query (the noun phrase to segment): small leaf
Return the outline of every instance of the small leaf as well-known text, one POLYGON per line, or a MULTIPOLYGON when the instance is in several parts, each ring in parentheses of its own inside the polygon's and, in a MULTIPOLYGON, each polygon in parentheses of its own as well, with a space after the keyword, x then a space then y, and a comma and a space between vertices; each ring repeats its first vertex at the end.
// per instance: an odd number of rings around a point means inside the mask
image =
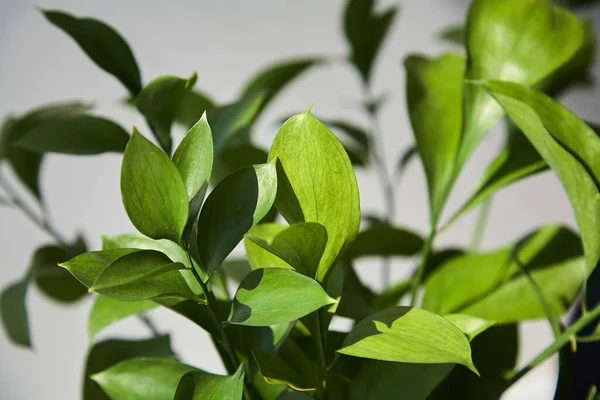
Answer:
POLYGON ((283 384, 299 391, 306 391, 315 390, 316 388, 304 382, 302 377, 290 366, 276 356, 259 349, 253 350, 253 354, 261 373, 266 381, 270 384, 283 384))
POLYGON ((32 152, 41 154, 48 152, 81 155, 90 155, 111 152, 123 152, 130 136, 119 125, 108 119, 83 114, 62 118, 49 120, 30 130, 19 139, 15 141, 14 145, 32 152))
POLYGON ((111 399, 116 400, 172 400, 177 388, 180 379, 187 373, 197 369, 169 358, 136 358, 121 362, 101 372, 94 374, 91 378, 102 387, 111 399))
POLYGON ((312 279, 288 269, 278 268, 257 269, 248 274, 241 283, 235 295, 232 311, 228 319, 230 323, 251 326, 267 326, 294 321, 326 305, 336 302, 328 296, 319 283, 312 279))
POLYGON ((62 30, 74 39, 83 51, 102 69, 114 76, 135 96, 141 91, 141 79, 139 70, 131 50, 122 36, 109 26, 99 20, 88 18, 78 18, 59 11, 42 10, 48 21, 62 30))
POLYGON ((175 118, 175 121, 181 124, 188 129, 195 125, 201 118, 204 113, 214 108, 216 103, 205 93, 190 89, 185 91, 184 92, 182 97, 179 102, 175 118))
POLYGON ((433 313, 422 309, 399 306, 380 311, 359 322, 348 335, 342 348, 338 352, 344 354, 359 357, 388 361, 431 364, 452 363, 462 364, 478 375, 477 371, 471 359, 471 350, 468 339, 462 331, 449 321, 433 313))
POLYGON ((28 318, 26 303, 26 297, 29 283, 28 280, 22 280, 5 287, 0 295, 0 315, 2 319, 3 326, 6 333, 11 342, 17 345, 29 348, 32 346, 28 318))
POLYGON ((201 371, 195 371, 189 372, 182 377, 178 384, 176 393, 172 400, 241 400, 243 395, 244 375, 244 367, 242 363, 233 376, 221 376, 208 373, 201 371))
POLYGON ((380 256, 384 257, 397 256, 412 256, 418 253, 421 249, 423 245, 423 239, 418 235, 406 229, 393 227, 386 224, 377 224, 359 233, 348 251, 347 258, 352 259, 369 256, 380 256))
POLYGON ((464 314, 450 314, 443 317, 448 320, 458 327, 468 338, 471 341, 477 336, 489 328, 496 324, 496 322, 483 319, 464 314))
POLYGON ((145 116, 154 135, 165 152, 170 153, 172 145, 171 130, 172 124, 176 117, 180 103, 187 89, 192 86, 196 79, 195 73, 190 78, 185 79, 170 75, 162 76, 153 80, 144 87, 136 98, 136 105, 139 111, 145 116))
POLYGON ((292 117, 280 128, 273 142, 269 155, 269 161, 277 158, 278 188, 276 203, 277 209, 290 224, 301 222, 317 222, 325 227, 328 237, 327 245, 316 274, 317 280, 324 281, 336 260, 341 257, 357 234, 360 223, 360 207, 357 183, 351 164, 341 144, 329 129, 307 111, 292 117))
POLYGON ((208 276, 213 274, 232 250, 236 247, 246 233, 265 216, 273 204, 277 190, 276 168, 273 162, 244 168, 233 173, 218 184, 208 197, 201 211, 198 223, 198 248, 202 265, 208 276))
POLYGON ((125 151, 121 171, 121 191, 124 205, 128 215, 133 224, 141 233, 154 239, 168 239, 179 243, 188 218, 188 207, 187 194, 183 181, 179 172, 167 155, 155 146, 134 129, 133 134, 125 151))
POLYGON ((114 323, 133 315, 143 313, 157 307, 158 303, 148 300, 137 302, 124 302, 116 300, 103 296, 96 296, 88 318, 88 338, 91 343, 98 333, 114 323))
POLYGON ((402 177, 408 165, 414 158, 417 153, 417 148, 415 145, 411 145, 404 150, 398 162, 396 172, 398 179, 402 177))

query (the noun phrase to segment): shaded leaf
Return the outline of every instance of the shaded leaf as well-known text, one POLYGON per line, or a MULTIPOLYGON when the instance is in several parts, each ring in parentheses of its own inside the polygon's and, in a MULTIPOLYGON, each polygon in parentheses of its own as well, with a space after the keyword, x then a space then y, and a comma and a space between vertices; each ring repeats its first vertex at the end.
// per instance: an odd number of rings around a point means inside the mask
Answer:
POLYGON ((88 252, 77 256, 70 260, 59 264, 60 266, 65 268, 83 284, 87 287, 91 287, 97 277, 101 272, 105 268, 114 261, 125 255, 138 251, 135 249, 126 249, 114 249, 88 252))
POLYGON ((91 343, 97 334, 114 323, 133 315, 139 314, 151 310, 159 305, 155 302, 148 300, 137 302, 124 302, 116 300, 103 296, 97 296, 95 299, 88 317, 88 338, 91 343))
POLYGON ((368 256, 380 256, 384 257, 395 256, 412 256, 418 253, 421 249, 423 245, 423 239, 418 235, 406 229, 393 227, 386 224, 378 224, 360 232, 350 247, 347 256, 350 259, 358 258, 368 256))
POLYGON ((234 375, 228 376, 221 376, 199 371, 190 372, 183 376, 178 385, 176 393, 172 400, 242 400, 244 380, 244 368, 241 364, 234 375))
POLYGON ((276 356, 256 348, 253 353, 261 373, 268 384, 283 384, 300 391, 315 390, 316 388, 307 383, 292 367, 276 356))
POLYGON ((496 324, 496 322, 482 319, 465 314, 449 314, 444 316, 444 317, 458 327, 468 338, 471 341, 477 336, 489 328, 496 324))
POLYGON ((81 298, 87 294, 87 288, 79 282, 66 270, 58 266, 58 263, 64 262, 72 257, 70 254, 62 248, 52 245, 39 247, 35 252, 30 265, 30 274, 37 287, 46 295, 55 300, 68 303, 73 302, 81 298))
POLYGON ((0 314, 5 332, 10 341, 16 345, 31 348, 32 345, 31 340, 26 303, 26 298, 29 281, 26 279, 11 284, 4 288, 0 296, 0 314))
POLYGON ((221 180, 235 171, 241 168, 257 164, 262 164, 267 162, 268 154, 266 151, 251 144, 241 144, 233 146, 225 146, 215 157, 211 179, 211 183, 214 185, 218 184, 221 180))
POLYGON ((286 225, 275 223, 262 223, 255 226, 248 232, 244 238, 244 245, 246 252, 246 256, 252 269, 269 268, 273 267, 282 268, 293 268, 291 265, 276 255, 268 251, 249 238, 253 237, 267 243, 272 242, 276 235, 287 229, 286 225))
POLYGON ((125 233, 127 234, 109 235, 101 235, 102 245, 102 250, 129 249, 154 250, 164 253, 174 262, 182 263, 188 268, 192 267, 189 263, 189 259, 184 249, 175 243, 165 239, 155 240, 137 233, 125 233))
POLYGON ((439 32, 438 37, 443 40, 452 44, 460 46, 464 46, 466 41, 466 33, 464 25, 460 24, 459 25, 455 25, 445 28, 439 32))
POLYGON ((400 158, 397 165, 396 173, 398 178, 402 177, 408 165, 414 158, 418 154, 416 145, 411 145, 405 149, 400 158))
POLYGON ((183 92, 182 98, 180 99, 175 117, 175 121, 181 124, 188 129, 197 123, 204 113, 207 112, 215 107, 214 101, 205 93, 190 89, 183 92))

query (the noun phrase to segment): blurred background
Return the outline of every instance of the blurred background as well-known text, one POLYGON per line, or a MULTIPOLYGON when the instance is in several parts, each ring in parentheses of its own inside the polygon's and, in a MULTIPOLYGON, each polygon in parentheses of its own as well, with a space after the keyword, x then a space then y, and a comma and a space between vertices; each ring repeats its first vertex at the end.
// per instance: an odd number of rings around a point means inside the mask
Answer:
MULTIPOLYGON (((198 74, 197 87, 221 103, 235 101, 245 81, 266 65, 289 58, 320 55, 342 59, 348 51, 342 28, 344 1, 257 0, 250 2, 127 0, 40 0, 35 4, 19 0, 0 0, 0 117, 25 111, 39 104, 67 100, 93 101, 96 114, 109 117, 128 128, 135 124, 143 133, 150 134, 140 114, 120 104, 126 93, 118 81, 96 67, 66 35, 48 23, 35 6, 97 18, 116 28, 127 40, 140 66, 144 83, 164 73, 187 77, 195 70, 198 74)), ((90 297, 68 308, 48 302, 35 288, 28 292, 29 317, 34 351, 13 347, 6 338, 0 338, 0 399, 79 399, 87 344, 86 326, 90 297)), ((404 97, 405 78, 401 60, 412 51, 434 56, 446 50, 457 50, 437 38, 441 29, 463 22, 468 0, 405 0, 377 60, 373 75, 374 93, 390 97, 381 112, 381 127, 388 170, 393 171, 403 150, 413 143, 404 97)), ((93 250, 100 248, 99 234, 134 232, 122 207, 119 190, 120 154, 89 157, 50 155, 45 159, 40 180, 52 218, 63 235, 71 238, 81 231, 93 250)), ((363 95, 358 74, 346 64, 335 62, 310 69, 278 96, 261 117, 255 130, 257 142, 267 148, 282 118, 305 109, 314 101, 313 115, 348 120, 367 126, 366 116, 358 108, 363 95)), ((482 247, 488 249, 505 245, 545 222, 560 222, 575 227, 570 205, 557 179, 547 171, 502 190, 494 199, 482 247)), ((16 210, 6 207, 0 209, 0 288, 22 276, 34 248, 50 239, 16 210)), ((206 334, 191 323, 165 309, 150 312, 160 332, 171 332, 174 348, 184 361, 215 373, 225 372, 206 334)), ((396 224, 424 233, 429 219, 424 175, 419 162, 412 162, 401 180, 396 182, 396 224)), ((488 135, 463 172, 445 210, 449 213, 460 205, 477 182, 484 167, 496 155, 504 136, 499 128, 488 135)), ((522 380, 505 395, 506 399, 552 399, 556 372, 556 359, 552 359, 522 380)), ((520 366, 551 342, 551 332, 545 321, 522 324, 520 366)), ((357 169, 363 214, 382 215, 383 205, 380 188, 374 172, 357 169)), ((600 122, 597 106, 600 88, 572 90, 563 102, 584 119, 600 122)), ((438 245, 465 245, 471 236, 475 215, 470 214, 438 238, 438 245)), ((111 326, 101 337, 144 337, 150 333, 134 318, 111 326)), ((359 271, 369 285, 377 289, 381 279, 380 262, 368 259, 358 264, 359 271)), ((395 280, 408 273, 413 260, 393 262, 392 274, 395 280)), ((594 20, 597 32, 600 9, 592 8, 582 11, 594 20)), ((384 8, 398 2, 380 0, 379 7, 384 8)), ((598 78, 600 71, 596 63, 592 76, 598 78)), ((174 136, 179 141, 184 132, 180 129, 174 136)), ((346 321, 335 321, 341 329, 346 321)))

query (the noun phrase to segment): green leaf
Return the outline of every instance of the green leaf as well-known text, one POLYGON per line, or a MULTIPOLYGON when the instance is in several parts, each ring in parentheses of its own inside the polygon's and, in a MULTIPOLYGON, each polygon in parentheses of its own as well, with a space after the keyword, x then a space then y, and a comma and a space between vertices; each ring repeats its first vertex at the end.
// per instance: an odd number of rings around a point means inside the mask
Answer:
POLYGON ((123 152, 130 136, 117 124, 110 120, 104 118, 83 114, 49 120, 31 129, 15 141, 14 145, 29 151, 42 154, 48 152, 81 155, 90 155, 111 152, 123 152))
POLYGON ((466 38, 466 33, 464 25, 460 24, 459 25, 455 25, 445 28, 439 32, 438 37, 443 40, 452 44, 454 44, 462 47, 465 46, 466 38))
POLYGON ((349 0, 346 7, 344 18, 344 30, 347 40, 351 47, 351 53, 350 60, 358 70, 365 84, 368 85, 371 77, 372 68, 378 53, 398 9, 393 7, 379 13, 375 11, 375 0, 349 0))
POLYGON ((269 153, 269 161, 277 158, 278 188, 276 203, 277 209, 290 224, 301 222, 317 222, 325 227, 328 237, 327 246, 319 264, 316 276, 319 281, 325 280, 336 259, 341 258, 357 234, 360 223, 360 209, 358 189, 355 175, 349 160, 341 144, 329 129, 307 111, 292 117, 284 123, 276 135, 269 153))
POLYGON ((347 258, 352 259, 369 256, 380 256, 384 257, 397 256, 412 256, 418 253, 421 249, 423 245, 423 239, 418 235, 406 229, 393 227, 386 224, 378 224, 372 226, 367 229, 360 232, 350 247, 347 258))
POLYGON ((241 400, 243 395, 244 375, 243 363, 232 376, 221 376, 199 371, 190 372, 183 376, 178 385, 176 393, 172 400, 241 400))
POLYGON ((444 316, 444 317, 458 327, 468 338, 471 341, 477 336, 489 328, 496 324, 496 322, 483 319, 464 314, 449 314, 444 316))
POLYGON ((121 362, 101 372, 94 374, 91 378, 101 386, 111 399, 116 400, 172 400, 180 380, 186 373, 197 370, 195 368, 172 359, 166 358, 136 358, 121 362))
POLYGON ((141 79, 139 70, 131 50, 123 37, 112 28, 99 20, 88 18, 78 18, 59 11, 42 10, 48 21, 62 30, 74 39, 83 51, 102 69, 114 76, 135 96, 141 91, 141 79))
POLYGON ((215 157, 211 179, 211 183, 216 186, 220 181, 238 169, 252 165, 267 163, 268 154, 266 151, 251 144, 240 144, 233 146, 227 146, 220 151, 215 157))
POLYGON ((131 234, 107 235, 101 235, 103 250, 127 249, 155 250, 165 254, 174 262, 182 263, 188 268, 192 267, 189 263, 189 259, 184 249, 171 241, 165 239, 157 240, 152 239, 137 233, 129 233, 131 234))
POLYGON ((559 178, 565 189, 573 208, 576 220, 580 229, 585 252, 588 276, 594 270, 600 258, 600 232, 597 228, 600 223, 600 195, 598 191, 600 180, 600 137, 582 121, 567 109, 541 93, 516 84, 497 82, 488 82, 483 86, 496 99, 512 120, 521 130, 559 178))
POLYGON ((250 239, 251 237, 267 243, 271 242, 278 234, 287 229, 286 225, 275 223, 262 223, 253 227, 245 236, 243 241, 246 252, 246 256, 252 269, 269 268, 273 267, 280 268, 294 268, 289 264, 276 255, 268 251, 250 239))
POLYGON ((149 339, 139 340, 108 340, 98 343, 93 346, 88 354, 84 376, 83 394, 82 398, 86 400, 110 400, 97 383, 92 380, 90 376, 105 370, 118 363, 125 360, 140 357, 173 357, 169 335, 165 335, 149 339))
POLYGON ((478 373, 471 359, 471 349, 467 338, 464 333, 451 322, 440 316, 423 309, 399 306, 380 311, 364 319, 357 324, 348 335, 342 348, 338 352, 342 354, 385 361, 431 364, 451 363, 462 364, 478 375, 478 373))
POLYGON ((228 319, 229 323, 251 326, 267 326, 294 321, 326 305, 335 303, 315 280, 288 269, 278 268, 257 269, 248 274, 241 283, 235 295, 232 311, 228 319))
MULTIPOLYGON (((468 14, 466 38, 468 59, 465 77, 471 80, 491 79, 515 82, 529 86, 539 83, 569 61, 584 43, 584 26, 576 15, 546 0, 515 0, 498 2, 494 0, 477 0, 472 3, 468 14)), ((456 173, 460 170, 469 156, 477 146, 488 130, 499 120, 503 113, 501 109, 486 92, 484 88, 466 84, 464 91, 464 116, 462 138, 457 158, 456 173)))
POLYGON ((59 266, 64 267, 84 285, 90 288, 101 271, 114 261, 125 255, 138 251, 135 249, 109 249, 111 250, 96 251, 84 253, 68 261, 59 264, 59 266))
POLYGON ((137 302, 124 302, 116 300, 103 296, 97 296, 95 299, 88 317, 88 338, 91 343, 98 333, 114 323, 133 315, 143 313, 157 307, 158 303, 148 300, 137 302))
POLYGON ((29 283, 26 279, 11 284, 5 288, 0 295, 0 314, 5 332, 11 342, 17 345, 29 348, 32 346, 28 318, 26 303, 26 297, 29 283))
MULTIPOLYGON (((264 251, 274 255, 284 261, 284 265, 288 265, 297 271, 309 277, 315 277, 316 271, 326 246, 327 242, 327 233, 324 227, 318 223, 309 222, 292 225, 276 233, 276 235, 271 237, 266 237, 254 234, 256 231, 252 230, 247 234, 245 240, 249 240, 259 247, 264 251)), ((259 265, 258 268, 262 268, 277 267, 283 263, 280 262, 275 265, 259 265)), ((262 259, 269 259, 268 256, 261 256, 262 259)))
POLYGON ((245 234, 265 216, 273 204, 277 190, 277 181, 275 163, 270 163, 248 167, 238 170, 220 182, 210 194, 206 200, 199 217, 197 241, 201 263, 208 276, 212 275, 228 255, 242 239, 245 234))
POLYGON ((188 219, 188 198, 185 186, 179 172, 167 155, 142 136, 135 128, 133 134, 126 148, 121 169, 121 192, 125 209, 134 226, 143 234, 154 239, 168 239, 179 243, 188 219))
POLYGON ((299 391, 309 391, 317 389, 311 386, 304 378, 289 365, 276 356, 259 349, 253 350, 253 354, 262 375, 267 383, 272 384, 283 384, 299 391))
POLYGON ((398 162, 396 170, 396 175, 398 179, 402 177, 408 165, 414 158, 417 153, 416 145, 409 145, 403 152, 398 162))
POLYGON ((185 79, 170 75, 162 76, 153 80, 144 87, 136 98, 136 105, 138 109, 147 120, 150 127, 161 147, 165 152, 170 153, 172 145, 171 130, 172 123, 175 119, 179 109, 179 105, 185 93, 195 82, 197 74, 193 74, 190 78, 185 79))
POLYGON ((182 97, 179 102, 177 111, 175 117, 175 121, 181 124, 188 129, 189 129, 197 123, 204 113, 214 108, 215 106, 214 101, 205 93, 190 89, 185 91, 184 92, 182 97))
POLYGON ((428 184, 431 219, 431 226, 436 225, 447 197, 453 178, 453 169, 460 140, 462 121, 462 110, 461 105, 463 89, 463 79, 465 67, 465 62, 463 57, 451 54, 447 54, 435 59, 428 59, 422 56, 413 55, 408 57, 404 63, 407 75, 406 84, 406 90, 408 109, 418 151, 422 160, 428 184))

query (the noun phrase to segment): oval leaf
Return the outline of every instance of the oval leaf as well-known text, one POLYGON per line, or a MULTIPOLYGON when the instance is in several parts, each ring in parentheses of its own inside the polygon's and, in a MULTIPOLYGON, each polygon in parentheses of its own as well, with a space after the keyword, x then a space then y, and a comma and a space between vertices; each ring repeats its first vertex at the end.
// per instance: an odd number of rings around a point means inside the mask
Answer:
POLYGON ((105 268, 114 261, 125 255, 138 251, 137 249, 114 249, 90 252, 84 253, 58 265, 65 268, 82 283, 87 287, 91 287, 96 279, 102 271, 105 268))
POLYGON ((271 242, 278 234, 286 229, 286 225, 275 223, 261 223, 252 228, 244 237, 244 245, 246 252, 246 256, 252 269, 269 268, 293 268, 292 266, 274 254, 254 242, 251 238, 257 239, 267 243, 271 242))
POLYGON ((178 384, 176 393, 172 400, 238 400, 242 399, 244 388, 244 365, 242 364, 232 376, 223 376, 211 374, 200 370, 189 372, 182 377, 178 384))
POLYGON ((30 265, 30 273, 34 280, 37 287, 46 295, 55 300, 68 303, 76 301, 86 295, 87 291, 86 287, 79 282, 66 270, 58 266, 58 263, 66 261, 70 258, 70 254, 62 248, 52 245, 39 247, 33 255, 33 259, 30 265))
POLYGON ((17 345, 30 348, 32 344, 28 320, 28 316, 26 304, 26 297, 29 284, 28 280, 23 280, 11 284, 4 288, 0 296, 0 315, 2 320, 2 324, 7 335, 11 342, 17 345))
POLYGON ((137 302, 124 302, 116 300, 103 296, 97 296, 92 306, 88 319, 88 336, 90 343, 95 338, 97 334, 112 324, 133 315, 143 313, 157 307, 158 303, 148 300, 137 302))

